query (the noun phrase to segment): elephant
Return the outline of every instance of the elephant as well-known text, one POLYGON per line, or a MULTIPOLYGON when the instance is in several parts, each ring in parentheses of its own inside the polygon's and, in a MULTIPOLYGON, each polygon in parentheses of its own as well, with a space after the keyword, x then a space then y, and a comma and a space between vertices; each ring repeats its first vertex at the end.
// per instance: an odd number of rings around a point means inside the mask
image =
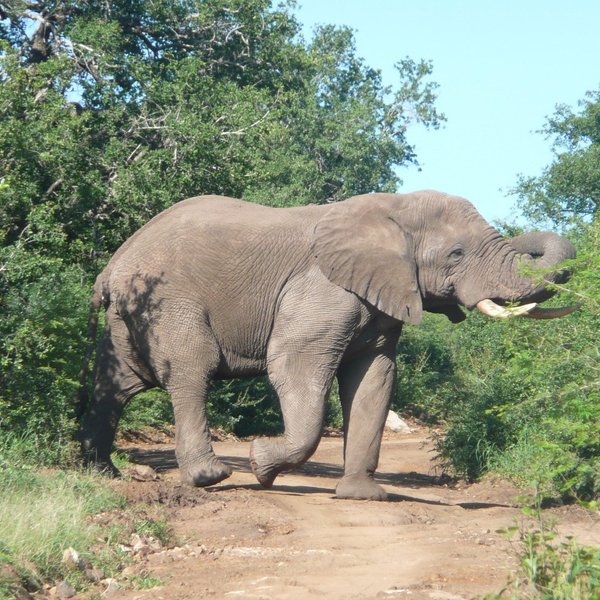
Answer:
MULTIPOLYGON (((374 481, 384 426, 395 384, 397 343, 404 323, 419 324, 424 311, 443 313, 454 323, 465 319, 464 309, 478 309, 493 317, 526 316, 551 319, 572 312, 574 306, 555 309, 536 306, 553 294, 546 284, 565 282, 569 271, 557 267, 544 281, 522 273, 521 263, 548 269, 576 255, 572 244, 556 233, 533 233, 506 240, 490 226, 467 199, 426 190, 407 194, 369 193, 326 205, 275 208, 215 195, 195 197, 179 202, 153 218, 122 245, 96 280, 90 305, 89 340, 93 345, 99 309, 105 308, 105 329, 96 351, 94 393, 82 419, 81 444, 85 460, 117 474, 110 457, 118 421, 127 402, 138 392, 157 386, 169 392, 174 410, 176 456, 182 482, 195 486, 211 486, 230 476, 232 470, 217 458, 212 448, 205 403, 211 380, 267 374, 279 398, 284 422, 284 436, 255 438, 250 447, 250 466, 261 485, 269 489, 279 473, 305 463, 317 448, 322 431, 327 395, 337 376, 344 425, 344 472, 336 487, 337 498, 385 499, 385 490, 374 481)), ((82 376, 84 382, 91 352, 88 348, 82 376)))

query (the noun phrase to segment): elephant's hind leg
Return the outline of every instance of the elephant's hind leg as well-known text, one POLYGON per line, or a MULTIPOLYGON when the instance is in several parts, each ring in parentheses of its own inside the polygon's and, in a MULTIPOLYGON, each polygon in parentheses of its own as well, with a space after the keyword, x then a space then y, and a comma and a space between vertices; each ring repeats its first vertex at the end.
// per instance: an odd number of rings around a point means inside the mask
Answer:
POLYGON ((117 425, 126 404, 135 394, 151 387, 150 383, 142 378, 135 366, 137 362, 126 325, 111 306, 106 314, 106 328, 97 352, 93 400, 84 418, 81 433, 81 444, 84 461, 102 470, 108 471, 115 475, 119 474, 110 457, 114 441, 117 425))
POLYGON ((166 308, 165 315, 164 324, 158 324, 154 331, 158 339, 169 340, 168 346, 157 349, 157 353, 162 356, 158 370, 159 378, 171 396, 175 419, 176 455, 182 482, 191 485, 201 487, 212 485, 221 481, 231 475, 231 468, 219 460, 214 453, 211 442, 206 412, 206 403, 210 381, 219 364, 220 352, 207 324, 195 321, 193 308, 188 312, 186 320, 180 319, 181 311, 172 313, 166 308))

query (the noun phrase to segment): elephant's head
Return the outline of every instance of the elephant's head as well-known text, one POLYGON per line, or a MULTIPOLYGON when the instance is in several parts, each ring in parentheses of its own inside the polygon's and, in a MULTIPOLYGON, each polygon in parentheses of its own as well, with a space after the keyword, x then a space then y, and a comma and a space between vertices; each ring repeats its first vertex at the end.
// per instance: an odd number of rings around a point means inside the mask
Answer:
POLYGON ((333 282, 354 293, 387 314, 405 322, 420 323, 423 310, 445 313, 455 323, 465 318, 458 305, 471 309, 476 307, 490 316, 501 317, 519 314, 540 318, 553 318, 572 312, 574 306, 563 309, 542 309, 535 304, 553 295, 545 286, 550 282, 564 282, 569 275, 564 271, 556 271, 541 284, 533 278, 523 275, 523 262, 539 268, 549 268, 576 255, 571 243, 555 233, 530 233, 507 241, 481 217, 472 204, 463 199, 432 191, 423 191, 410 194, 371 194, 354 197, 333 206, 315 228, 313 248, 320 270, 333 282), (519 308, 503 308, 508 303, 517 304, 519 308))

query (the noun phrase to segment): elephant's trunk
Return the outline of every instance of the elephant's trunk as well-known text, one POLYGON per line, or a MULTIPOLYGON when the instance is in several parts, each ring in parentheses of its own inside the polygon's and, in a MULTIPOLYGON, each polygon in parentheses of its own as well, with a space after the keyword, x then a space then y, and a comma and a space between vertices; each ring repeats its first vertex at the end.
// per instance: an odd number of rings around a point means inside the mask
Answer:
MULTIPOLYGON (((558 265, 565 260, 574 258, 576 254, 575 248, 567 239, 552 232, 530 232, 509 239, 509 243, 516 252, 515 267, 518 273, 520 266, 528 265, 538 270, 546 270, 558 265)), ((547 289, 547 283, 565 283, 568 279, 570 274, 566 269, 544 274, 544 280, 537 285, 527 277, 528 282, 526 286, 530 288, 518 297, 521 302, 543 301, 552 296, 553 292, 547 289)))
MULTIPOLYGON (((509 241, 510 245, 524 258, 531 261, 532 266, 541 269, 546 269, 562 262, 565 260, 575 258, 575 248, 567 239, 552 232, 530 232, 511 238, 509 241)), ((565 281, 568 276, 567 271, 560 271, 565 281)), ((558 283, 556 279, 551 280, 558 283)))
POLYGON ((552 232, 530 232, 510 239, 508 242, 514 253, 512 257, 514 282, 511 286, 513 292, 507 296, 502 296, 522 305, 514 308, 505 308, 488 299, 484 300, 477 304, 477 308, 482 312, 490 316, 503 318, 521 315, 541 319, 557 318, 571 313, 579 307, 573 306, 558 308, 539 308, 536 303, 545 300, 552 296, 554 292, 547 289, 547 283, 564 283, 570 275, 567 270, 560 270, 544 275, 544 279, 540 284, 529 277, 519 273, 520 266, 527 264, 536 269, 547 269, 559 264, 565 260, 574 258, 576 254, 575 248, 568 240, 552 232))

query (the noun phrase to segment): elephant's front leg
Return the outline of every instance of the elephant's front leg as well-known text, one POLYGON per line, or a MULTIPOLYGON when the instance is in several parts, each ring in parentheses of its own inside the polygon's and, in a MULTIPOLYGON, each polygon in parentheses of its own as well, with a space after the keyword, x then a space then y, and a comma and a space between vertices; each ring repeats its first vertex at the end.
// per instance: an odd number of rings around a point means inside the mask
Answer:
POLYGON ((269 489, 279 472, 304 464, 315 451, 319 443, 322 431, 326 400, 335 372, 335 365, 315 365, 314 356, 300 352, 292 351, 284 356, 280 356, 270 364, 269 372, 270 378, 279 396, 284 422, 284 436, 280 438, 259 438, 252 442, 250 453, 250 462, 252 470, 260 483, 269 489))
POLYGON ((279 314, 274 326, 269 345, 267 358, 269 378, 279 397, 285 429, 283 438, 261 438, 253 441, 250 453, 251 467, 259 482, 269 488, 280 472, 302 464, 307 461, 316 449, 321 436, 327 396, 340 361, 351 337, 357 314, 347 292, 327 283, 326 293, 332 301, 329 305, 307 303, 305 299, 315 292, 315 284, 310 279, 306 289, 300 286, 286 295, 281 304, 279 314))
POLYGON ((395 383, 395 348, 397 336, 392 340, 386 341, 385 348, 362 355, 343 364, 338 371, 339 390, 344 420, 344 475, 336 489, 336 497, 343 498, 382 500, 386 498, 386 492, 373 478, 379 459, 382 435, 395 383))

